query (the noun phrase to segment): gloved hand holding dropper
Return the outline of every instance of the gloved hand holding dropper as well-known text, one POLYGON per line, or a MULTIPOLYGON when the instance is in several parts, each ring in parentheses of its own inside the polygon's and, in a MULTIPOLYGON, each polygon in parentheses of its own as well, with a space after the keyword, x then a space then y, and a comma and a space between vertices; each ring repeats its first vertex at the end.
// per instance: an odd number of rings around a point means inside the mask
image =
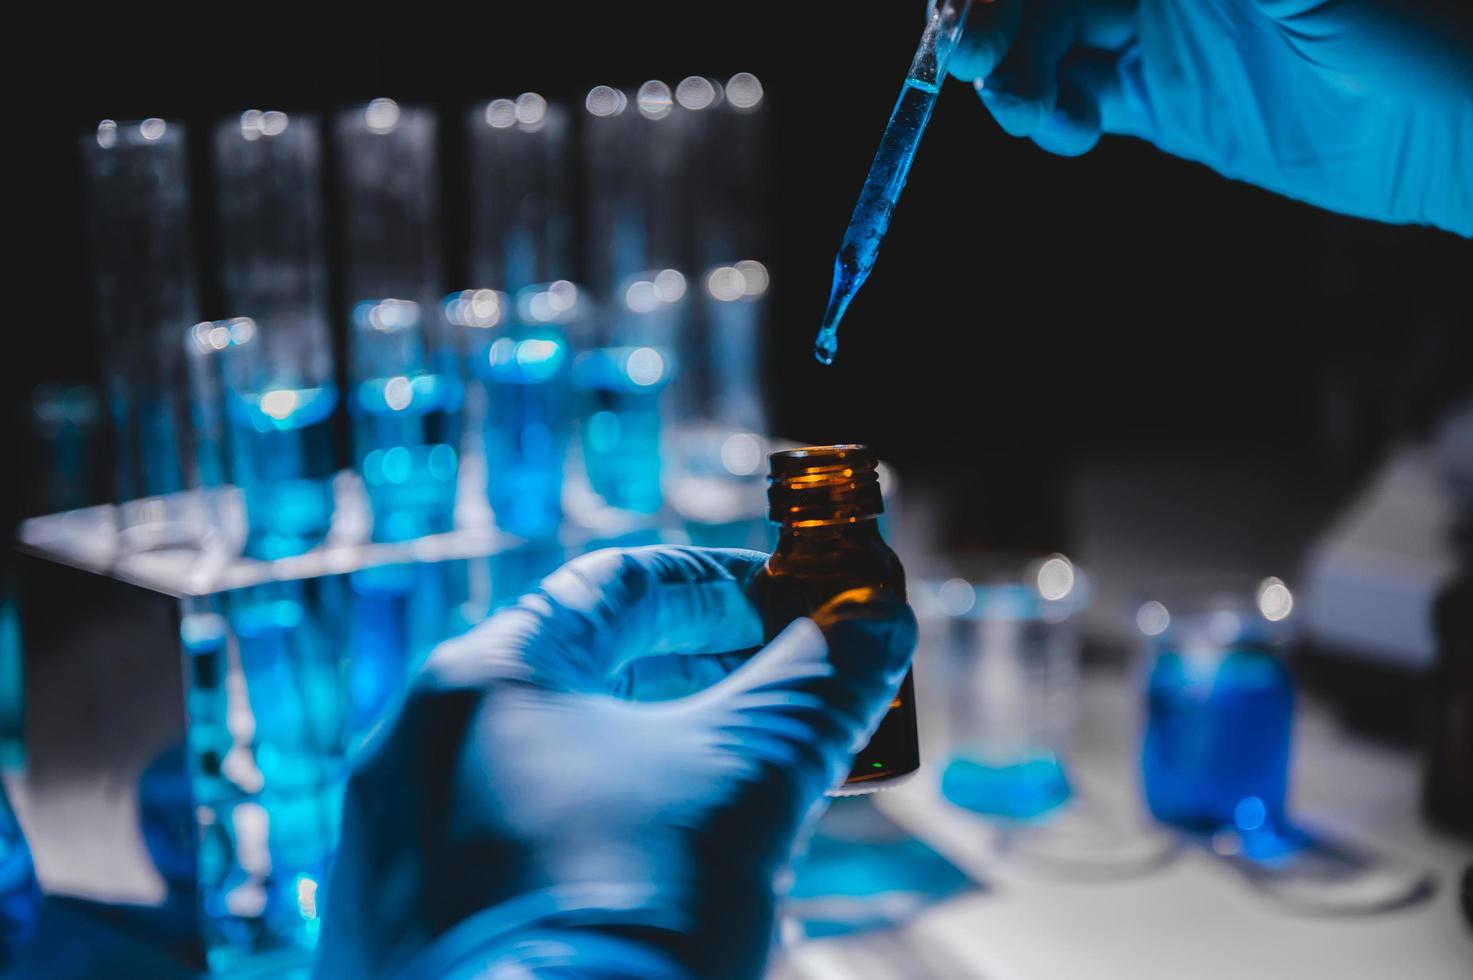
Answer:
POLYGON ((1058 154, 1080 154, 1093 147, 1104 133, 1147 139, 1169 153, 1204 163, 1220 173, 1338 212, 1395 223, 1424 223, 1473 237, 1473 4, 1456 0, 977 0, 949 68, 953 76, 976 85, 980 97, 1002 128, 1058 154))

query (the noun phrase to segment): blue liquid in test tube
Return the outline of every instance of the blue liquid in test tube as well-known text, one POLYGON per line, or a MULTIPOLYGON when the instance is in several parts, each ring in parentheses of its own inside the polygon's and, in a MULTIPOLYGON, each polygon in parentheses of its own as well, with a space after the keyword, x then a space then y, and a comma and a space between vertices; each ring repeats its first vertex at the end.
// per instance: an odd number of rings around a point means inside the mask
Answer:
POLYGON ((653 347, 610 347, 580 355, 574 375, 588 405, 581 431, 581 445, 590 486, 611 506, 639 513, 655 513, 663 503, 660 450, 662 426, 661 394, 672 375, 669 354, 653 347))
POLYGON ((272 387, 262 390, 233 390, 226 396, 230 475, 243 492, 248 522, 246 553, 255 558, 273 559, 301 553, 321 542, 327 536, 333 513, 332 475, 334 471, 330 423, 339 396, 334 385, 327 383, 309 387, 272 387))
POLYGON ((238 764, 235 773, 250 796, 218 809, 231 814, 234 856, 219 894, 204 896, 207 913, 238 919, 244 898, 230 898, 230 891, 244 887, 256 896, 249 908, 276 945, 308 950, 315 947, 319 922, 315 906, 315 892, 338 834, 348 714, 342 679, 341 643, 328 630, 326 590, 330 579, 311 583, 287 582, 259 586, 235 597, 230 620, 238 644, 239 662, 251 719, 247 763, 238 764))
POLYGON ((499 528, 519 536, 541 540, 555 535, 562 522, 562 486, 572 419, 569 378, 570 346, 566 328, 581 315, 582 300, 578 288, 568 281, 530 286, 519 294, 515 313, 505 294, 490 290, 468 290, 446 298, 446 318, 464 329, 470 379, 484 394, 485 418, 481 433, 485 461, 487 496, 499 528))
POLYGON ((373 537, 379 541, 402 541, 428 534, 445 533, 453 527, 459 460, 460 421, 464 392, 457 363, 426 350, 418 303, 389 299, 359 305, 355 313, 355 361, 358 373, 352 406, 355 448, 373 515, 373 537))

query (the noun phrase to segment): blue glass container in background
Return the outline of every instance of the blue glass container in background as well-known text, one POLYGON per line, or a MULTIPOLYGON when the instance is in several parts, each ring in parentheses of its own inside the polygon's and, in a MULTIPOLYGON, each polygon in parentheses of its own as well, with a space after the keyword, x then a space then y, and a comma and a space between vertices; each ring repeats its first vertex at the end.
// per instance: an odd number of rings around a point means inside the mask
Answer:
POLYGON ((945 757, 939 772, 942 795, 954 805, 989 817, 1012 821, 1030 821, 1046 816, 1072 797, 1068 759, 1079 694, 1079 643, 1072 617, 1087 604, 1088 590, 1081 574, 1064 555, 1053 555, 1028 563, 995 562, 995 574, 969 568, 970 577, 916 583, 915 600, 928 655, 926 665, 934 675, 926 681, 945 706, 945 757))
POLYGON ((569 330, 576 331, 587 315, 586 300, 580 288, 565 280, 528 286, 518 294, 513 308, 504 294, 489 290, 465 291, 445 299, 446 317, 461 327, 468 360, 468 375, 478 391, 485 412, 480 434, 485 468, 486 492, 498 528, 519 536, 538 539, 555 535, 563 520, 563 480, 573 416, 569 378, 571 355, 569 330))
POLYGON ((337 836, 348 741, 352 737, 345 682, 345 600, 340 577, 268 583, 189 605, 180 627, 186 665, 189 761, 198 823, 198 880, 207 957, 213 970, 304 962, 316 945, 319 922, 315 896, 337 836))
POLYGON ((417 302, 386 299, 359 303, 353 314, 353 396, 350 408, 358 466, 372 513, 375 541, 407 541, 424 535, 448 532, 454 525, 464 393, 459 358, 435 341, 417 302))
POLYGON ((1208 584, 1159 590, 1136 608, 1135 623, 1146 642, 1149 663, 1145 683, 1146 717, 1142 756, 1142 778, 1147 805, 1158 820, 1196 833, 1236 830, 1247 842, 1287 830, 1286 812, 1294 696, 1294 684, 1280 651, 1294 599, 1282 581, 1271 577, 1258 583, 1208 584))
POLYGON ((219 353, 226 393, 225 416, 230 477, 243 493, 247 527, 244 551, 250 557, 269 560, 306 552, 324 540, 330 530, 334 504, 332 478, 335 470, 330 421, 339 400, 323 338, 317 357, 302 349, 314 346, 312 331, 279 318, 274 329, 260 324, 219 353))
POLYGON ((573 226, 569 157, 571 122, 567 108, 527 91, 514 99, 498 98, 472 108, 466 119, 468 161, 466 195, 469 215, 467 253, 472 283, 501 290, 513 295, 526 287, 558 280, 573 274, 572 230, 573 226))
POLYGON ((353 456, 368 495, 375 541, 402 541, 449 530, 453 526, 461 447, 461 415, 464 393, 459 337, 438 312, 442 286, 437 189, 436 117, 429 110, 401 107, 391 99, 382 98, 338 114, 335 125, 345 281, 352 318, 349 340, 353 456))
POLYGON ((35 932, 40 919, 43 897, 35 872, 31 854, 22 829, 9 803, 4 787, 0 785, 0 970, 7 969, 35 932))
POLYGON ((102 121, 82 142, 90 216, 90 237, 104 384, 114 432, 114 499, 121 503, 119 514, 124 550, 146 551, 177 546, 191 535, 189 516, 142 500, 176 492, 189 485, 189 452, 183 357, 178 338, 198 318, 188 203, 188 168, 184 126, 153 117, 137 122, 102 121))
POLYGON ((31 422, 40 465, 35 476, 41 482, 31 490, 39 513, 57 513, 99 503, 106 499, 102 467, 105 456, 102 408, 97 390, 89 385, 70 383, 38 384, 32 393, 31 422))
POLYGON ((687 283, 684 276, 672 268, 633 275, 620 282, 608 312, 609 321, 602 333, 609 343, 579 355, 572 370, 584 412, 580 433, 580 449, 591 489, 612 508, 643 514, 657 513, 663 504, 662 442, 668 417, 676 411, 673 401, 664 396, 677 372, 676 350, 685 327, 687 283))
POLYGON ((683 266, 687 256, 686 243, 689 212, 685 155, 690 113, 677 112, 674 92, 664 81, 649 80, 632 93, 601 84, 589 90, 585 98, 582 134, 585 219, 583 234, 587 284, 601 302, 615 303, 622 283, 644 270, 683 266))
POLYGON ((753 259, 708 268, 700 281, 699 328, 679 332, 677 356, 681 371, 675 382, 676 421, 668 439, 671 475, 666 478, 673 510, 678 514, 695 544, 770 549, 775 542, 767 511, 765 471, 769 432, 761 373, 765 296, 770 282, 765 265, 753 259))
MULTIPOLYGON (((214 148, 223 292, 230 311, 248 316, 255 328, 242 338, 213 331, 218 324, 204 335, 205 344, 218 352, 219 375, 225 391, 223 473, 242 490, 246 515, 246 554, 270 560, 307 551, 327 537, 333 513, 332 476, 338 467, 330 429, 339 398, 325 308, 326 291, 320 194, 322 141, 315 117, 274 111, 249 110, 216 125, 214 148)), ((206 357, 198 366, 212 371, 212 357, 206 357)))
POLYGON ((184 345, 188 367, 191 420, 194 432, 195 464, 199 486, 206 488, 217 488, 229 482, 226 398, 222 350, 252 340, 256 329, 255 321, 245 317, 237 317, 228 320, 200 322, 185 332, 184 345))

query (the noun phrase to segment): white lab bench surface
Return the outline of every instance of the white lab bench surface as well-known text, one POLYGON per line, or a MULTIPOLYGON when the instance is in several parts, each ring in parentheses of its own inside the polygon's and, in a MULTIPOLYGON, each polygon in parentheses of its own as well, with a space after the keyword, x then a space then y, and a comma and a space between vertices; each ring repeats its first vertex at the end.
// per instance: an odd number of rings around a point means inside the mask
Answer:
MULTIPOLYGON (((936 788, 938 768, 932 761, 919 779, 877 798, 882 810, 972 875, 979 889, 934 906, 896 930, 799 943, 772 970, 780 980, 984 978, 1003 980, 1281 978, 1394 978, 1398 980, 1467 980, 1473 976, 1473 931, 1460 917, 1458 879, 1473 857, 1473 847, 1430 829, 1419 813, 1420 775, 1416 755, 1348 736, 1325 708, 1302 698, 1296 719, 1290 807, 1298 822, 1333 839, 1360 845, 1402 867, 1429 871, 1437 884, 1432 896, 1388 911, 1351 915, 1318 915, 1287 909, 1252 884, 1232 863, 1199 846, 1181 846, 1160 862, 1129 877, 1066 881, 1009 856, 997 827, 943 802, 936 788)), ((1130 673, 1086 674, 1075 742, 1073 778, 1085 799, 1127 819, 1142 810, 1136 754, 1141 705, 1130 673)), ((1152 833, 1142 817, 1143 840, 1152 833)))

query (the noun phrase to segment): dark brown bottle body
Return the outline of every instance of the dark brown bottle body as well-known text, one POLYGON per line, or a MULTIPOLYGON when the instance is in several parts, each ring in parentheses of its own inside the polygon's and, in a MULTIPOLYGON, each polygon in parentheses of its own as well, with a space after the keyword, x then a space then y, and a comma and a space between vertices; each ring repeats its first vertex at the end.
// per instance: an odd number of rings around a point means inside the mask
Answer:
MULTIPOLYGON (((818 515, 832 512, 828 509, 815 509, 812 500, 801 501, 798 508, 779 506, 779 459, 788 454, 774 454, 773 518, 797 512, 802 520, 783 520, 778 546, 767 562, 765 574, 756 584, 758 602, 763 614, 765 639, 771 640, 795 619, 809 615, 840 593, 862 587, 906 597, 905 575, 901 562, 880 535, 876 519, 879 511, 877 482, 874 486, 874 504, 848 510, 841 506, 833 509, 841 515, 830 519, 818 515)), ((856 756, 850 775, 838 793, 864 792, 900 782, 920 768, 919 749, 912 677, 908 671, 893 701, 868 745, 856 756)), ((861 451, 870 463, 869 479, 873 481, 873 458, 861 447, 816 447, 794 452, 818 455, 826 452, 861 451)))

